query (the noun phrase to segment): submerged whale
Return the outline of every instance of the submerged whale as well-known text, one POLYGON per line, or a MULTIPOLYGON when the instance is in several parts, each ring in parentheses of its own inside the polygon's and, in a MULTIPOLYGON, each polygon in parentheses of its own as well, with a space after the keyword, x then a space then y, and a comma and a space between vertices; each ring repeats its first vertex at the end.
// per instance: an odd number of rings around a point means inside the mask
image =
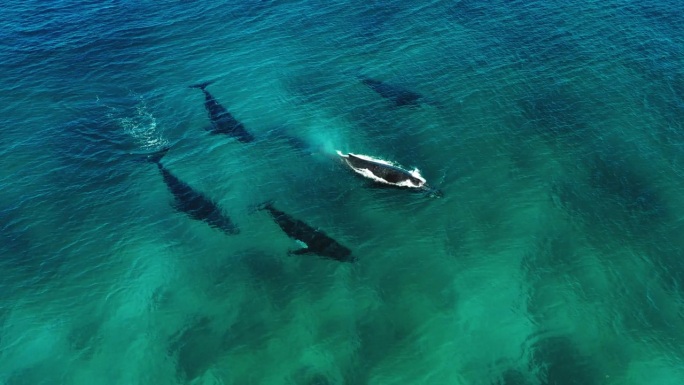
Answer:
POLYGON ((210 226, 221 230, 227 234, 232 235, 240 233, 239 229, 228 216, 224 215, 222 211, 213 201, 194 189, 171 173, 161 164, 161 160, 170 148, 165 148, 147 157, 148 161, 155 163, 163 177, 164 182, 169 190, 174 195, 175 201, 173 206, 176 210, 186 214, 193 219, 203 221, 210 226))
POLYGON ((409 90, 375 79, 364 76, 360 77, 361 82, 370 88, 384 98, 392 101, 397 106, 410 106, 417 107, 424 103, 429 103, 426 97, 416 92, 409 90))
POLYGON ((327 258, 343 262, 354 262, 355 258, 349 249, 330 237, 320 230, 316 229, 305 223, 275 208, 271 202, 267 202, 260 205, 257 209, 268 211, 270 215, 277 225, 291 238, 302 244, 303 248, 288 253, 298 255, 315 254, 327 258))
POLYGON ((345 155, 341 151, 336 152, 352 170, 359 174, 376 182, 392 186, 419 189, 427 191, 434 196, 441 197, 442 193, 438 190, 432 188, 427 185, 425 178, 424 179, 417 169, 410 171, 404 169, 388 161, 383 160, 364 155, 349 153, 345 155))
POLYGON ((191 85, 190 88, 198 88, 204 93, 205 99, 205 103, 204 104, 212 123, 212 127, 210 131, 214 134, 225 134, 235 138, 239 141, 245 143, 252 142, 254 139, 253 135, 248 131, 246 129, 242 123, 240 122, 229 113, 226 108, 221 105, 206 89, 207 86, 211 84, 211 81, 199 84, 191 85))

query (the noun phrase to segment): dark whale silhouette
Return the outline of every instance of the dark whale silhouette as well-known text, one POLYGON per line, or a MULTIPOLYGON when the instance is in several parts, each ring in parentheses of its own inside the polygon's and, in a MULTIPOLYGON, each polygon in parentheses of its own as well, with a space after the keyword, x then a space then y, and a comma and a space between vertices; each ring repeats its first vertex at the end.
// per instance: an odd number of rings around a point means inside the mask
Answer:
POLYGON ((230 235, 239 234, 239 228, 233 223, 229 217, 224 215, 221 210, 213 201, 194 189, 171 173, 161 164, 161 160, 170 148, 165 148, 147 157, 148 161, 155 163, 163 177, 164 182, 169 190, 173 195, 175 199, 174 208, 178 211, 183 212, 193 219, 206 222, 210 226, 216 228, 230 235))
POLYGON ((433 102, 429 102, 425 96, 413 91, 375 79, 363 76, 361 76, 360 79, 362 83, 366 85, 377 93, 382 97, 391 101, 398 107, 407 106, 419 107, 422 103, 433 104, 439 107, 439 105, 433 102))
POLYGON ((291 238, 306 245, 302 248, 288 253, 292 254, 299 255, 313 254, 343 262, 354 262, 355 258, 349 249, 328 236, 320 230, 316 229, 301 221, 275 208, 271 202, 262 203, 258 208, 260 210, 267 210, 277 225, 291 238))
POLYGON ((254 136, 245 129, 244 125, 232 116, 206 89, 207 86, 211 84, 211 81, 199 84, 191 85, 190 88, 198 88, 205 94, 205 108, 207 111, 212 124, 211 133, 216 134, 225 134, 237 138, 238 141, 245 143, 251 142, 254 140, 254 136))
POLYGON ((387 162, 374 159, 364 155, 360 155, 349 153, 345 155, 338 151, 338 155, 343 158, 345 163, 356 172, 379 183, 399 187, 411 188, 425 190, 431 195, 437 197, 442 197, 441 191, 428 187, 425 180, 415 171, 411 172, 387 162))

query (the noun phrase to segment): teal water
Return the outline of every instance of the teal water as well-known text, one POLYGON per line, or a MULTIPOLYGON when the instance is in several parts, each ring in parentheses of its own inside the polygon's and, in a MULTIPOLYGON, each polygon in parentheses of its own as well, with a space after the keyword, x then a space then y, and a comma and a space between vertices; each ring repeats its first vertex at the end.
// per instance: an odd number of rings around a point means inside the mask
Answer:
POLYGON ((684 379, 684 4, 681 0, 609 1, 353 1, 345 2, 249 0, 199 3, 106 1, 8 2, 0 10, 0 227, 0 384, 287 384, 680 385, 684 379), (374 155, 416 168, 445 194, 440 200, 401 190, 373 188, 335 159, 335 150, 374 155), (215 201, 241 230, 230 236, 176 210, 159 171, 143 155, 170 145, 162 164, 181 180, 215 201), (351 248, 359 260, 352 264, 310 256, 287 255, 297 247, 257 205, 267 200, 351 248), (207 89, 258 139, 247 144, 204 130, 210 125, 202 93, 188 85, 214 80, 207 89), (358 75, 370 76, 428 96, 436 105, 395 106, 359 81, 358 75))

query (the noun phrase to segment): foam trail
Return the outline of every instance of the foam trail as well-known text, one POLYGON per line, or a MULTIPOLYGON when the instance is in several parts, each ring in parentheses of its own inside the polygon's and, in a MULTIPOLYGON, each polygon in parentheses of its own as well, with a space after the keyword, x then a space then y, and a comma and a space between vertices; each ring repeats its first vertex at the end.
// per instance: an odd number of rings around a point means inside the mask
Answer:
POLYGON ((155 116, 150 112, 145 100, 139 97, 139 101, 135 107, 132 116, 116 117, 113 113, 109 114, 112 118, 116 120, 118 124, 126 134, 133 138, 136 144, 143 150, 152 150, 165 147, 169 145, 169 141, 163 137, 162 133, 155 116))

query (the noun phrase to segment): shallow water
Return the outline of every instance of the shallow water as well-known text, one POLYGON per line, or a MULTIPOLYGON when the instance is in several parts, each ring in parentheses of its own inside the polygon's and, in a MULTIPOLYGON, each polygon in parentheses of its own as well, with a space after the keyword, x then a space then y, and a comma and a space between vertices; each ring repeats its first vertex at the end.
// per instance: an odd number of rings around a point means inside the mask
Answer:
POLYGON ((584 2, 539 1, 379 2, 251 1, 161 5, 149 2, 10 2, 0 12, 0 118, 0 224, 3 236, 0 251, 0 384, 318 384, 642 384, 678 385, 684 377, 684 194, 684 8, 679 0, 584 2), (437 200, 409 191, 376 187, 343 165, 335 150, 388 159, 419 172, 445 195, 437 200), (257 205, 267 200, 353 249, 355 264, 287 253, 299 247, 257 205), (180 179, 214 201, 241 230, 232 237, 175 209, 171 193, 146 154, 171 146, 161 163, 180 179), (202 93, 188 85, 214 80, 207 90, 258 139, 249 143, 211 133, 202 93), (360 82, 363 75, 425 96, 421 106, 398 106, 360 82))

